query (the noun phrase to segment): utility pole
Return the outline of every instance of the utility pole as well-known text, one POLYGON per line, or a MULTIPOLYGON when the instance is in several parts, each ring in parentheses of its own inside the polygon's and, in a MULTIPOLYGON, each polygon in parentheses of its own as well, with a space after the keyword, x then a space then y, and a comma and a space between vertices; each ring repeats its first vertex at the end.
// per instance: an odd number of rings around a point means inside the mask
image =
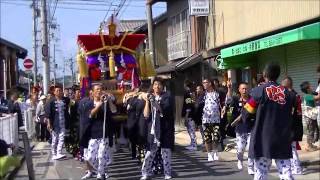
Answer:
POLYGON ((46 0, 41 0, 41 18, 42 42, 42 51, 43 69, 43 91, 45 95, 46 93, 47 95, 49 86, 50 78, 50 61, 48 49, 48 32, 47 19, 46 0))
POLYGON ((36 86, 37 82, 37 60, 38 62, 37 56, 38 58, 37 53, 37 47, 38 49, 37 40, 37 25, 38 11, 38 7, 36 3, 36 0, 33 0, 32 6, 33 10, 33 48, 34 52, 33 56, 34 55, 33 59, 34 61, 34 65, 33 69, 34 75, 33 80, 34 78, 34 86, 36 86))
POLYGON ((55 43, 54 41, 53 48, 53 59, 54 67, 53 71, 54 77, 54 85, 56 85, 56 61, 55 56, 56 48, 55 50, 56 46, 55 48, 55 43))
POLYGON ((71 71, 72 75, 71 73, 72 86, 74 83, 74 68, 73 64, 74 66, 73 62, 73 58, 72 57, 68 60, 71 60, 69 61, 70 63, 71 71))
POLYGON ((3 54, 3 59, 1 59, 3 64, 2 63, 3 69, 4 71, 0 73, 3 73, 3 80, 2 78, 4 98, 7 99, 7 72, 8 74, 7 67, 7 61, 9 61, 8 54, 8 50, 6 46, 2 46, 4 47, 0 47, 0 52, 4 53, 3 54))
POLYGON ((156 64, 154 56, 154 50, 153 33, 153 28, 152 11, 152 2, 151 0, 147 0, 146 7, 147 16, 148 32, 149 49, 150 50, 151 60, 153 64, 154 68, 156 64))
POLYGON ((7 62, 7 58, 6 55, 4 60, 3 58, 3 70, 4 68, 3 75, 3 90, 4 98, 7 99, 7 67, 6 60, 7 62))
POLYGON ((65 88, 65 65, 66 65, 64 60, 63 65, 63 91, 65 88))

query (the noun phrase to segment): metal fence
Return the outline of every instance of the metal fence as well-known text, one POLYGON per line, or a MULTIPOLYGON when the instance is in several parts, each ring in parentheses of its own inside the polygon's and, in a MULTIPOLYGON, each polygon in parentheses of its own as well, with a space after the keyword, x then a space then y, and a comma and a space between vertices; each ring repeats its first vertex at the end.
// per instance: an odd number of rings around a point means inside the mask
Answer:
POLYGON ((27 133, 28 134, 28 138, 30 139, 34 137, 36 132, 35 131, 35 110, 31 108, 28 108, 28 109, 24 111, 24 124, 25 129, 24 129, 27 133))
POLYGON ((13 144, 16 146, 18 146, 19 139, 18 134, 18 119, 17 114, 9 114, 2 117, 0 117, 0 139, 6 140, 5 141, 9 144, 13 144))

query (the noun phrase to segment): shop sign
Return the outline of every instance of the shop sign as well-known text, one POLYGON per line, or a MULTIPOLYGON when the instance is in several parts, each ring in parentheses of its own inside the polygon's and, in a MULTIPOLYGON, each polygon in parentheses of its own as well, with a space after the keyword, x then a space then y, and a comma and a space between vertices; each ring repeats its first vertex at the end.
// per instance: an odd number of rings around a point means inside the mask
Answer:
POLYGON ((208 16, 209 14, 210 9, 209 6, 209 0, 189 0, 189 5, 190 15, 199 16, 208 16))
POLYGON ((282 44, 282 37, 274 37, 276 38, 271 38, 254 41, 253 41, 231 48, 231 56, 234 56, 251 52, 256 51, 258 51, 262 49, 266 49, 271 47, 278 46, 282 44))
POLYGON ((320 39, 320 23, 316 23, 298 28, 277 34, 271 36, 241 44, 229 47, 221 50, 221 56, 222 58, 226 58, 239 55, 253 52, 261 50, 286 44, 303 40, 316 40, 320 39))

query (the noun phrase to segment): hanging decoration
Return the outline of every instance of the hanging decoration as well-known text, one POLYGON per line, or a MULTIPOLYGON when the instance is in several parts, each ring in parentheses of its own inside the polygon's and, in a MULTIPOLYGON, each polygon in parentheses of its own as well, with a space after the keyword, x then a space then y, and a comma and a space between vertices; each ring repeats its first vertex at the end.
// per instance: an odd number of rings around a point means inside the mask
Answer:
POLYGON ((146 76, 149 77, 155 76, 156 74, 153 64, 153 63, 151 59, 151 55, 149 50, 148 49, 145 53, 145 57, 146 69, 146 76))
POLYGON ((110 77, 113 78, 116 76, 115 69, 115 64, 114 55, 112 51, 111 51, 109 55, 109 65, 110 77))
POLYGON ((146 67, 145 55, 143 52, 139 54, 139 70, 140 76, 142 79, 146 79, 147 78, 146 67))
POLYGON ((79 52, 77 55, 77 63, 78 65, 80 78, 83 78, 88 77, 88 66, 85 60, 85 59, 84 55, 79 52))
POLYGON ((151 58, 150 51, 147 50, 146 52, 143 52, 139 54, 139 72, 141 79, 147 79, 156 75, 156 73, 153 65, 151 61, 151 58))

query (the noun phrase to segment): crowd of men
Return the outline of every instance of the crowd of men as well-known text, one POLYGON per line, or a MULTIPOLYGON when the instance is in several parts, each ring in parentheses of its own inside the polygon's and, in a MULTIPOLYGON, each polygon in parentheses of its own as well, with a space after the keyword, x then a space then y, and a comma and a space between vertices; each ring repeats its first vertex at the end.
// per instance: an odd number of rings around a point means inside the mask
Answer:
MULTIPOLYGON (((256 180, 267 179, 272 160, 275 160, 280 179, 294 180, 293 174, 302 174, 303 170, 301 167, 297 151, 300 147, 298 142, 302 141, 303 131, 302 120, 307 123, 307 151, 314 151, 320 149, 313 144, 319 139, 319 130, 317 122, 319 115, 320 86, 314 91, 309 82, 302 82, 300 86, 304 95, 300 96, 293 88, 292 78, 288 77, 281 80, 281 84, 277 83, 280 72, 280 66, 275 63, 268 63, 265 68, 263 74, 263 80, 255 87, 249 90, 249 84, 245 82, 238 83, 236 89, 229 78, 224 87, 220 85, 218 80, 206 78, 198 86, 189 81, 185 81, 185 92, 182 113, 190 139, 190 146, 185 147, 191 151, 197 150, 196 129, 200 130, 203 141, 202 145, 207 153, 209 162, 219 161, 219 147, 224 150, 224 140, 227 136, 236 137, 237 149, 238 169, 243 169, 244 151, 249 145, 248 172, 256 180)), ((63 147, 80 160, 85 160, 87 170, 82 179, 92 178, 105 179, 109 177, 108 166, 113 162, 111 147, 115 145, 116 123, 113 117, 124 109, 124 112, 127 116, 126 126, 128 138, 131 144, 132 158, 138 158, 142 165, 141 170, 141 180, 149 179, 155 173, 163 172, 165 179, 172 179, 171 159, 174 146, 174 137, 175 125, 173 96, 169 91, 165 91, 162 79, 155 77, 149 88, 142 86, 126 94, 123 98, 123 107, 116 106, 116 98, 99 84, 93 84, 91 89, 81 99, 80 90, 76 89, 70 94, 68 90, 64 90, 59 86, 52 87, 49 96, 42 95, 37 103, 32 98, 37 99, 38 93, 31 97, 31 104, 36 108, 37 136, 39 141, 50 141, 52 150, 52 160, 59 160, 64 158, 63 147)), ((12 96, 9 112, 19 111, 15 105, 17 96, 12 96)))
MULTIPOLYGON (((203 122, 199 129, 208 154, 208 162, 219 160, 218 149, 219 142, 223 150, 224 149, 223 140, 226 135, 236 138, 237 148, 238 169, 243 169, 243 154, 247 145, 249 145, 248 168, 248 174, 253 175, 255 180, 267 179, 272 160, 275 160, 280 179, 294 179, 292 175, 303 173, 297 151, 300 147, 298 142, 302 141, 303 131, 303 121, 305 121, 307 128, 307 145, 306 150, 311 151, 320 150, 314 144, 319 138, 319 132, 317 120, 320 120, 319 106, 320 94, 320 77, 315 92, 308 81, 302 82, 300 86, 303 93, 301 97, 293 88, 293 80, 289 77, 285 77, 279 85, 277 81, 280 74, 280 66, 275 63, 271 63, 265 66, 263 74, 263 80, 259 82, 258 86, 250 90, 248 83, 244 82, 238 83, 238 91, 233 95, 231 79, 228 80, 225 87, 220 87, 216 80, 204 79, 201 85, 196 86, 196 90, 192 92, 192 83, 185 81, 185 90, 184 103, 182 115, 185 119, 186 125, 191 141, 190 146, 185 147, 190 150, 196 150, 197 146, 195 138, 195 129, 203 122)), ((320 75, 320 67, 318 67, 318 72, 320 75)))
MULTIPOLYGON (((38 103, 37 113, 38 119, 43 119, 51 136, 52 160, 62 160, 65 156, 61 150, 65 146, 65 139, 69 143, 74 143, 79 145, 80 156, 85 160, 87 170, 82 179, 86 179, 94 177, 98 179, 105 179, 109 177, 107 170, 112 161, 112 153, 110 148, 114 145, 114 136, 117 122, 113 118, 118 110, 115 104, 115 97, 106 91, 101 84, 93 84, 92 89, 88 92, 86 97, 78 98, 74 101, 75 110, 71 110, 72 108, 70 98, 64 96, 61 87, 56 86, 52 89, 53 95, 47 102, 38 103), (66 138, 67 130, 73 127, 78 127, 77 137, 73 136, 66 138), (79 119, 71 119, 74 115, 79 119), (77 141, 73 141, 76 137, 77 141)), ((126 114, 128 115, 127 126, 133 157, 136 158, 136 150, 139 150, 140 161, 142 157, 142 179, 147 179, 153 174, 155 169, 163 169, 165 175, 165 179, 171 179, 171 156, 174 143, 174 127, 173 104, 172 97, 169 92, 163 92, 163 81, 156 77, 152 84, 149 92, 141 88, 127 94, 124 99, 126 114)))

